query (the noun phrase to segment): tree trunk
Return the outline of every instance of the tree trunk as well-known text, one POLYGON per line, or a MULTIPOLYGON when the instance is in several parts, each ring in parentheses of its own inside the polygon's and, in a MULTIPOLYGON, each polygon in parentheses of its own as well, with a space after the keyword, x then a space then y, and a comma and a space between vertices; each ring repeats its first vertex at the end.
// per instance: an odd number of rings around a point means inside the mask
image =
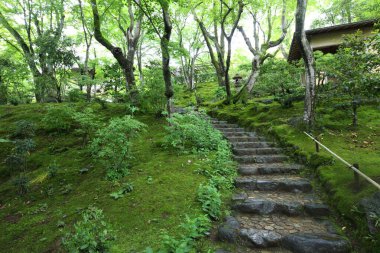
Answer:
POLYGON ((127 64, 125 69, 126 85, 126 89, 130 91, 130 95, 132 102, 132 104, 136 104, 137 102, 137 97, 138 93, 137 89, 136 84, 134 73, 134 63, 135 49, 133 46, 129 46, 127 53, 127 64))
MULTIPOLYGON (((96 0, 91 0, 91 3, 94 21, 94 35, 97 41, 109 50, 117 61, 124 73, 127 88, 130 92, 131 101, 132 103, 136 102, 138 92, 135 84, 135 80, 133 72, 133 62, 135 49, 135 45, 131 45, 128 38, 128 49, 127 56, 125 56, 121 48, 113 45, 104 37, 101 31, 101 26, 100 17, 98 11, 97 4, 96 0)), ((129 39, 133 40, 136 45, 139 37, 134 37, 129 39)), ((139 32, 135 31, 135 36, 139 36, 139 32)))
POLYGON ((356 98, 354 98, 352 102, 353 116, 353 123, 352 123, 355 128, 357 127, 357 123, 358 119, 357 116, 357 112, 358 102, 356 98))
POLYGON ((173 103, 172 98, 174 94, 174 91, 171 80, 170 65, 170 59, 169 44, 171 35, 172 27, 169 14, 168 6, 161 6, 162 8, 162 12, 164 24, 164 33, 162 37, 161 36, 161 41, 160 46, 161 44, 162 62, 162 67, 163 75, 165 83, 165 95, 167 99, 167 107, 168 117, 172 117, 173 107, 173 103))
POLYGON ((247 89, 250 94, 252 92, 257 79, 260 73, 261 68, 261 64, 260 57, 256 55, 255 55, 252 61, 252 67, 251 72, 249 78, 247 82, 247 89))
POLYGON ((141 87, 145 86, 144 85, 144 78, 142 64, 142 57, 141 53, 142 55, 141 48, 143 46, 139 45, 137 51, 136 50, 137 62, 139 74, 139 78, 141 87))
POLYGON ((231 45, 232 37, 228 38, 227 39, 228 46, 227 49, 227 56, 225 70, 225 83, 227 98, 226 103, 229 104, 230 104, 232 95, 231 93, 230 80, 229 76, 229 72, 231 61, 231 45))
POLYGON ((306 36, 304 28, 306 10, 307 6, 307 0, 297 0, 296 21, 296 27, 294 36, 298 44, 301 51, 301 55, 303 59, 305 64, 306 76, 305 95, 304 108, 304 114, 303 118, 305 122, 309 129, 314 126, 315 114, 315 87, 316 83, 315 72, 315 61, 313 56, 313 52, 309 43, 306 36))
POLYGON ((195 88, 195 82, 194 78, 195 70, 195 62, 196 58, 194 56, 191 60, 191 64, 190 69, 189 78, 190 90, 194 90, 195 88))

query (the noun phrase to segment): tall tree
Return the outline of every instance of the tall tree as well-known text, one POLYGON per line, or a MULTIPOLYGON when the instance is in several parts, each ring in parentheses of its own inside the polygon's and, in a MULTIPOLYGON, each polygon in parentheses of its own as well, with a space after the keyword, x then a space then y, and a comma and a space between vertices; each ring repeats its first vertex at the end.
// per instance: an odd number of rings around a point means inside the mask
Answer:
MULTIPOLYGON (((95 68, 94 68, 90 70, 88 64, 89 66, 90 51, 92 43, 93 37, 94 36, 92 27, 90 27, 90 23, 91 21, 86 18, 85 12, 85 8, 83 5, 82 0, 78 0, 79 17, 81 21, 83 36, 84 36, 85 48, 85 56, 83 64, 81 67, 81 71, 85 79, 90 75, 90 76, 94 76, 95 72, 95 68)), ((91 91, 92 87, 91 82, 86 82, 86 93, 87 101, 91 101, 91 91)))
POLYGON ((314 20, 312 25, 314 28, 335 25, 345 23, 349 23, 358 21, 368 19, 380 18, 380 0, 373 0, 369 1, 365 0, 331 0, 327 1, 318 1, 318 5, 316 7, 317 11, 321 14, 319 18, 314 20))
MULTIPOLYGON (((94 35, 97 41, 110 51, 119 64, 123 70, 126 82, 126 88, 130 93, 131 99, 133 103, 137 102, 137 96, 138 92, 134 75, 134 60, 138 42, 141 34, 141 29, 142 15, 138 15, 137 10, 133 8, 132 1, 128 0, 127 3, 128 21, 124 16, 123 9, 124 5, 118 7, 119 11, 117 15, 118 28, 122 31, 127 45, 127 49, 124 54, 122 48, 118 47, 114 45, 106 38, 104 36, 101 29, 101 18, 102 18, 99 14, 97 0, 91 0, 93 16, 94 28, 94 35), (125 28, 125 24, 129 24, 127 28, 125 28)), ((138 3, 141 1, 137 0, 135 1, 138 3)))
POLYGON ((305 22, 305 18, 307 7, 307 0, 297 0, 296 18, 294 38, 300 49, 301 53, 305 66, 305 76, 306 82, 305 89, 304 112, 303 120, 309 128, 313 128, 315 117, 315 93, 316 79, 315 62, 312 49, 307 39, 306 34, 304 28, 305 22))
POLYGON ((195 65, 196 61, 202 52, 201 51, 204 41, 200 33, 200 30, 197 24, 193 22, 191 22, 189 13, 187 9, 181 8, 177 8, 173 22, 175 31, 177 36, 179 50, 179 59, 181 68, 181 72, 183 76, 185 82, 189 90, 195 90, 195 65))
MULTIPOLYGON (((212 6, 214 13, 211 21, 212 25, 212 34, 208 29, 204 21, 205 17, 199 18, 195 10, 199 5, 199 4, 193 8, 193 14, 202 32, 208 49, 211 61, 215 69, 218 79, 219 85, 225 87, 226 89, 227 98, 226 103, 230 103, 231 99, 231 92, 229 72, 231 64, 232 47, 232 39, 237 27, 244 9, 244 5, 242 0, 238 0, 237 3, 232 2, 233 5, 228 5, 227 1, 222 0, 218 3, 213 0, 212 6), (225 41, 227 41, 227 53, 225 46, 225 41), (231 27, 229 31, 227 31, 227 27, 231 27)), ((210 15, 210 13, 202 13, 205 15, 210 15)))
POLYGON ((135 2, 140 8, 144 14, 146 16, 154 31, 160 39, 160 44, 162 63, 162 68, 163 76, 165 84, 165 95, 167 99, 167 109, 168 117, 171 117, 174 107, 173 102, 174 90, 171 79, 170 64, 170 50, 169 45, 173 28, 171 19, 170 10, 170 0, 159 0, 153 2, 145 0, 142 1, 134 0, 135 2), (161 18, 159 21, 157 18, 157 12, 154 11, 156 6, 154 5, 158 2, 161 13, 161 18))
POLYGON ((276 50, 275 54, 270 53, 270 49, 280 46, 286 36, 290 24, 286 20, 286 1, 282 0, 281 25, 281 34, 274 40, 272 40, 274 33, 273 24, 277 16, 275 11, 278 6, 273 1, 265 3, 261 8, 254 8, 248 11, 252 19, 253 37, 253 44, 242 26, 238 26, 238 29, 242 35, 249 50, 253 56, 252 63, 251 72, 247 82, 242 88, 238 95, 235 98, 235 103, 243 91, 243 89, 247 88, 249 93, 251 93, 259 75, 261 66, 267 58, 272 57, 278 52, 276 50), (262 24, 262 21, 266 21, 266 25, 262 24))
POLYGON ((60 42, 64 25, 65 16, 64 11, 64 0, 52 0, 47 3, 45 2, 30 0, 21 0, 15 2, 11 1, 6 4, 0 2, 0 24, 6 29, 16 42, 17 46, 22 53, 26 62, 27 62, 33 77, 35 88, 35 97, 38 103, 45 101, 48 95, 52 95, 51 88, 56 86, 57 82, 53 72, 52 64, 47 53, 43 50, 38 50, 40 45, 49 46, 51 50, 54 50, 60 42), (14 18, 9 17, 14 15, 20 17, 22 24, 18 23, 14 18), (37 40, 41 43, 36 43, 37 40))

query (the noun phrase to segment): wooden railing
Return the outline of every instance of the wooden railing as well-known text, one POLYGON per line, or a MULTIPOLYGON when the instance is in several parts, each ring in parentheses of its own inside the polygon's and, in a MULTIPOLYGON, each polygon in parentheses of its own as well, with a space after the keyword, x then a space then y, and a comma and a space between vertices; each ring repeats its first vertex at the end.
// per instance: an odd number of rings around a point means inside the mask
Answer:
POLYGON ((380 185, 372 179, 359 170, 359 166, 358 164, 354 164, 352 165, 336 154, 320 142, 317 139, 306 132, 304 132, 305 134, 315 142, 316 148, 316 152, 319 152, 320 148, 318 147, 322 147, 323 148, 335 157, 342 162, 347 166, 354 171, 354 176, 356 188, 359 189, 359 175, 366 179, 369 182, 373 185, 380 190, 380 185))

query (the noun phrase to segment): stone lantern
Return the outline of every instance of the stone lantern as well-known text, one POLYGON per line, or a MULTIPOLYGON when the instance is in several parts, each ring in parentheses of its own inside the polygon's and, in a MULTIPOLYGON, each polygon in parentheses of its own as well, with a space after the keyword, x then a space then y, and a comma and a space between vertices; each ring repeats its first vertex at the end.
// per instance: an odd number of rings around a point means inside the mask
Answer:
POLYGON ((242 80, 242 76, 241 76, 238 74, 236 74, 233 78, 234 82, 235 81, 234 85, 235 83, 235 87, 240 87, 241 85, 240 81, 242 80))

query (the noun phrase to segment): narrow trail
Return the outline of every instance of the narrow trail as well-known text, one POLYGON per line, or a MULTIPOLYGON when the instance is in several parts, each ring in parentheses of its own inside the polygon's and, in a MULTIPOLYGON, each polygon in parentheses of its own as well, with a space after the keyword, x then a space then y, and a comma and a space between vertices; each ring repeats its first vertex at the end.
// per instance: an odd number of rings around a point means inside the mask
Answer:
POLYGON ((268 142, 253 132, 249 132, 235 124, 230 124, 226 122, 213 119, 212 123, 216 129, 220 130, 231 143, 233 148, 234 158, 239 164, 238 172, 240 176, 234 181, 239 193, 233 196, 233 216, 227 217, 225 222, 218 228, 218 236, 220 240, 237 244, 240 252, 272 252, 333 253, 350 252, 350 244, 346 239, 338 234, 333 225, 329 220, 330 210, 313 192, 313 188, 309 180, 299 175, 303 167, 290 161, 288 157, 284 155, 281 148, 277 148, 274 143, 268 142))

